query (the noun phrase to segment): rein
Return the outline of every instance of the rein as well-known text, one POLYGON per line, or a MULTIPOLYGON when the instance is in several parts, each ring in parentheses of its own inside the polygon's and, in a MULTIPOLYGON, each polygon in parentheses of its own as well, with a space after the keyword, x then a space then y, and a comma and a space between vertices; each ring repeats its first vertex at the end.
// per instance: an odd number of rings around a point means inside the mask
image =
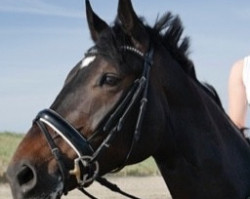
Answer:
MULTIPOLYGON (((89 142, 84 136, 56 112, 50 109, 46 109, 38 113, 33 122, 37 124, 43 134, 44 134, 52 153, 58 164, 61 173, 63 184, 63 188, 62 193, 67 194, 68 190, 66 188, 66 179, 71 175, 75 175, 78 185, 78 189, 82 191, 86 195, 93 199, 97 199, 84 189, 86 187, 95 180, 99 182, 102 185, 129 198, 140 199, 122 191, 115 185, 98 175, 99 171, 99 165, 98 161, 100 156, 108 149, 117 135, 122 129, 124 123, 135 104, 140 99, 140 105, 132 141, 130 148, 124 160, 123 164, 119 165, 114 171, 118 171, 125 166, 133 152, 135 146, 140 137, 141 128, 146 109, 148 88, 150 71, 153 60, 154 49, 151 47, 145 55, 134 47, 128 46, 122 46, 120 50, 129 51, 145 59, 142 73, 140 77, 136 79, 130 89, 102 127, 102 131, 108 133, 106 137, 97 149, 94 151, 89 142), (69 171, 65 168, 62 157, 63 157, 60 151, 56 145, 47 127, 49 127, 57 133, 74 151, 77 155, 77 157, 74 161, 74 169, 69 171)), ((95 132, 94 135, 99 132, 95 132)))

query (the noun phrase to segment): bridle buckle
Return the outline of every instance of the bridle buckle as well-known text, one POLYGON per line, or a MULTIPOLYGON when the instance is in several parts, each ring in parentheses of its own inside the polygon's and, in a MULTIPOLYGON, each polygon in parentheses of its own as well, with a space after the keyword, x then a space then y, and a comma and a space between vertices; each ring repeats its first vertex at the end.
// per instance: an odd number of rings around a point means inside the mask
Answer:
POLYGON ((71 175, 75 176, 78 184, 81 187, 86 187, 90 185, 96 178, 99 172, 99 165, 97 161, 92 162, 92 157, 88 156, 81 156, 83 157, 76 158, 74 161, 74 169, 70 170, 69 173, 71 175))

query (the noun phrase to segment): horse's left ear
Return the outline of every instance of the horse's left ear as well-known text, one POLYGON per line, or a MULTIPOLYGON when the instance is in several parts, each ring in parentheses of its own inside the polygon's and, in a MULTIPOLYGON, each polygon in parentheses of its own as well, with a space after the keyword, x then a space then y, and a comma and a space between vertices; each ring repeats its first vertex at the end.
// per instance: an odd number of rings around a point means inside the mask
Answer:
POLYGON ((132 5, 131 0, 119 0, 118 11, 118 17, 121 22, 123 29, 127 35, 128 34, 131 38, 131 40, 135 46, 135 47, 144 52, 146 52, 148 48, 149 44, 149 37, 143 24, 136 14, 134 10, 132 5))
POLYGON ((104 29, 108 28, 108 25, 100 18, 95 14, 90 4, 89 0, 85 0, 86 9, 86 13, 88 24, 92 39, 96 42, 98 39, 100 34, 104 29))

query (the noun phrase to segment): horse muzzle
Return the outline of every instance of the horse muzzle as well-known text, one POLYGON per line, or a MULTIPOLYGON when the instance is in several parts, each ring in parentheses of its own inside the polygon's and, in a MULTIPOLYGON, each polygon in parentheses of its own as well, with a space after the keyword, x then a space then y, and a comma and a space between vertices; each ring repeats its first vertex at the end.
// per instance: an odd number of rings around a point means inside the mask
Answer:
POLYGON ((31 164, 27 163, 23 163, 21 164, 13 165, 9 166, 8 170, 7 171, 7 177, 11 187, 12 193, 15 199, 18 199, 25 198, 26 194, 33 190, 37 183, 37 174, 34 167, 31 164))
MULTIPOLYGON (((63 193, 63 183, 60 176, 49 176, 38 174, 38 169, 41 173, 40 168, 36 168, 31 164, 27 161, 19 164, 13 164, 8 167, 7 174, 7 178, 11 187, 11 188, 13 199, 31 199, 29 198, 36 199, 41 199, 39 198, 48 199, 55 199, 60 198, 63 193), (45 187, 48 191, 45 196, 44 191, 42 191, 45 187)), ((42 167, 41 170, 43 169, 42 167)))

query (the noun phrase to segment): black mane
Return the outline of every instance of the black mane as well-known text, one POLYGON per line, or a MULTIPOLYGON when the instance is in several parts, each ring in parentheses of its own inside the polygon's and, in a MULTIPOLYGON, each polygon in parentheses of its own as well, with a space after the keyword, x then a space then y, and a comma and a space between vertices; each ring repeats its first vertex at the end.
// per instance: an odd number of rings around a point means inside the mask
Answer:
POLYGON ((169 12, 168 12, 159 19, 158 18, 156 22, 153 29, 154 32, 159 35, 157 39, 160 39, 162 44, 166 47, 171 54, 179 63, 185 72, 193 78, 196 79, 195 71, 194 66, 192 62, 188 57, 189 51, 189 38, 187 37, 182 38, 182 34, 184 29, 181 21, 179 17, 180 16, 174 16, 169 12))
POLYGON ((219 105, 219 107, 223 110, 222 104, 219 97, 218 93, 216 91, 213 86, 212 86, 207 83, 202 83, 196 78, 195 69, 192 61, 188 58, 189 51, 189 38, 187 37, 181 38, 184 29, 181 21, 179 17, 177 16, 174 17, 170 12, 168 12, 159 19, 156 22, 153 29, 159 36, 161 40, 160 40, 172 55, 179 63, 182 68, 189 76, 193 78, 198 85, 219 105))

